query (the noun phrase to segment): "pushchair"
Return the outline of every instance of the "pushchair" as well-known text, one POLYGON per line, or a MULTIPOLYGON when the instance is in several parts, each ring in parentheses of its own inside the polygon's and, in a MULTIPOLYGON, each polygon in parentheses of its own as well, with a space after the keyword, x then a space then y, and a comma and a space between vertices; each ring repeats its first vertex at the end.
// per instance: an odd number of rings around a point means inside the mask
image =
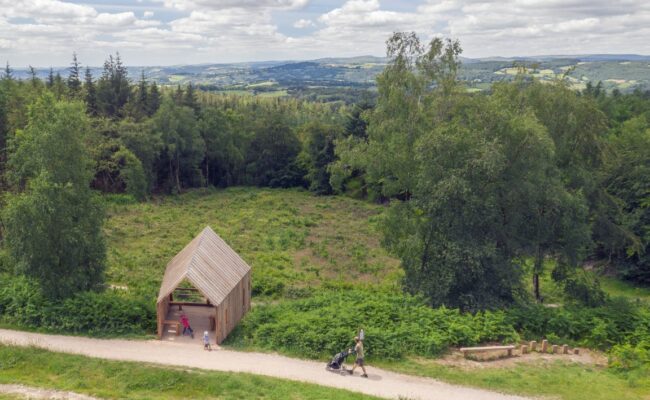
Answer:
POLYGON ((343 365, 346 359, 349 355, 355 352, 351 349, 347 349, 335 355, 332 360, 327 363, 326 369, 330 371, 342 371, 340 372, 347 371, 343 365))

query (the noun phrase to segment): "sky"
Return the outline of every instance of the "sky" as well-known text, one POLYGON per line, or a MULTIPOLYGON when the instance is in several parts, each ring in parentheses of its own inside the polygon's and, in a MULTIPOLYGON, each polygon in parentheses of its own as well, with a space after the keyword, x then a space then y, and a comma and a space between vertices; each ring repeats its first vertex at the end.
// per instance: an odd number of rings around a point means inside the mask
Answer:
POLYGON ((67 66, 74 51, 83 65, 100 66, 107 55, 118 51, 126 64, 131 66, 192 64, 274 60, 305 60, 319 58, 385 54, 385 41, 394 31, 416 31, 425 41, 435 37, 448 37, 460 40, 464 57, 519 56, 573 54, 613 53, 650 54, 650 0, 291 0, 0 0, 0 62, 21 68, 31 65, 36 67, 67 66))

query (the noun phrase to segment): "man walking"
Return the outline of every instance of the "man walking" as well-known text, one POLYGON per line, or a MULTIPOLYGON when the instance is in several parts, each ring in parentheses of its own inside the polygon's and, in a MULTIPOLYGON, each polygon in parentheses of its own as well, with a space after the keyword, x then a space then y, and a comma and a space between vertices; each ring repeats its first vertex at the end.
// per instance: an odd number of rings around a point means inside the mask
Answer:
POLYGON ((367 371, 366 373, 364 362, 364 353, 363 342, 359 337, 355 337, 354 339, 356 343, 354 349, 356 354, 356 358, 355 363, 353 367, 348 373, 353 374, 356 367, 360 366, 363 372, 362 378, 368 378, 367 371))

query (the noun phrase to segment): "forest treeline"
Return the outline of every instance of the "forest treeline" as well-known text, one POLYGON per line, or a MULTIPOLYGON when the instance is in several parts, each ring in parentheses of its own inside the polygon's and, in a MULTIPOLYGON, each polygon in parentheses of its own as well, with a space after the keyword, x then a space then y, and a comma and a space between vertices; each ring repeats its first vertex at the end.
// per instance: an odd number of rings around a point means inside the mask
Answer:
POLYGON ((424 296, 431 306, 444 304, 471 310, 510 304, 524 297, 523 270, 532 269, 536 296, 540 301, 539 277, 547 267, 572 298, 589 305, 600 305, 604 299, 597 282, 577 268, 586 260, 606 260, 625 278, 650 285, 650 93, 607 93, 591 83, 583 92, 572 91, 563 79, 545 85, 522 72, 515 82, 499 83, 486 93, 467 93, 458 78, 460 46, 457 42, 436 40, 423 45, 415 34, 399 34, 387 41, 390 63, 377 80, 378 92, 373 101, 347 105, 342 102, 319 103, 295 99, 224 95, 197 90, 193 86, 161 87, 142 76, 129 77, 119 55, 109 57, 100 76, 94 77, 74 58, 67 77, 52 73, 45 79, 15 80, 8 64, 0 81, 0 168, 3 197, 3 234, 14 261, 57 295, 93 288, 101 279, 105 253, 101 232, 102 210, 94 192, 127 193, 140 201, 159 193, 177 193, 192 187, 250 185, 274 187, 304 187, 322 195, 340 193, 390 203, 390 211, 383 224, 385 246, 403 262, 406 291, 424 296), (72 270, 61 289, 54 289, 47 277, 60 280, 72 270), (67 252, 66 241, 78 251, 67 252))

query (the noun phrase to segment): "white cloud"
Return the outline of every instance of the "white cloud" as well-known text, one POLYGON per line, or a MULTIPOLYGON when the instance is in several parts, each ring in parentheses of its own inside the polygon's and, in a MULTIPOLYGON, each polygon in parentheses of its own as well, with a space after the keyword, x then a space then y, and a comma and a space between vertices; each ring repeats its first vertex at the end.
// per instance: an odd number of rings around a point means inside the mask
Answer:
POLYGON ((184 11, 189 11, 198 9, 217 10, 232 8, 257 9, 271 8, 288 9, 297 9, 306 6, 310 0, 152 0, 158 2, 163 3, 166 7, 173 8, 184 11))
POLYGON ((417 31, 425 41, 435 36, 459 38, 467 56, 555 54, 560 53, 650 53, 650 1, 644 0, 420 0, 407 10, 387 9, 386 0, 349 0, 329 8, 320 2, 317 8, 309 7, 309 0, 150 0, 165 8, 165 12, 142 11, 138 8, 119 7, 121 12, 106 12, 111 8, 102 8, 100 12, 90 4, 77 4, 67 0, 0 0, 0 65, 7 58, 14 64, 68 64, 71 53, 76 50, 82 61, 98 65, 109 52, 120 51, 128 64, 172 64, 279 59, 299 59, 366 54, 382 55, 385 51, 385 40, 394 31, 417 31), (173 16, 171 20, 160 21, 160 15, 173 16), (296 34, 289 25, 299 29, 310 28, 296 34))
POLYGON ((315 26, 315 25, 312 20, 308 19, 299 19, 292 25, 296 28, 302 29, 303 28, 311 27, 315 26))

